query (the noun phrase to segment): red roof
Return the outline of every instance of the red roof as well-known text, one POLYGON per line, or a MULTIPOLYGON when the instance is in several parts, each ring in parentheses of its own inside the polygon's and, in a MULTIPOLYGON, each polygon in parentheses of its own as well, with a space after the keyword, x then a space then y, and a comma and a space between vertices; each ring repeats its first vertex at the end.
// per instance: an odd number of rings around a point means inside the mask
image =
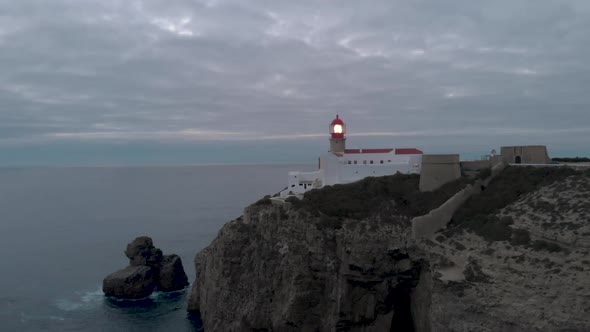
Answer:
POLYGON ((335 125, 337 124, 344 125, 344 123, 339 117, 339 115, 336 115, 336 117, 331 123, 331 125, 335 125))
POLYGON ((423 151, 413 148, 404 148, 400 149, 395 149, 395 154, 399 155, 408 154, 423 154, 423 151))
POLYGON ((359 154, 379 153, 389 153, 393 151, 393 149, 345 149, 345 154, 359 154))

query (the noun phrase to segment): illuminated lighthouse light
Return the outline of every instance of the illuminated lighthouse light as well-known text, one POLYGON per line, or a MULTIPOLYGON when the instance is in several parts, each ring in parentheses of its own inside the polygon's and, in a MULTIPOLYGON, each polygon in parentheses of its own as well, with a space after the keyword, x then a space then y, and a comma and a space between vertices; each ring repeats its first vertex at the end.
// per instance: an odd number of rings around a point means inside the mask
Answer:
POLYGON ((339 139, 345 139, 344 138, 346 131, 346 126, 344 122, 340 119, 338 115, 336 115, 336 117, 330 124, 330 133, 332 138, 339 139))

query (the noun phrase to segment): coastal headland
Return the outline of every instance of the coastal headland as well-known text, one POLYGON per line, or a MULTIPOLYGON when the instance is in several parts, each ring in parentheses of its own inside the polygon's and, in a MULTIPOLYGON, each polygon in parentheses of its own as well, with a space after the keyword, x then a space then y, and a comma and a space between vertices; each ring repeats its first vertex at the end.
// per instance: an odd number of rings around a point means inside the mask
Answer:
POLYGON ((509 166, 450 181, 433 191, 419 191, 419 175, 395 175, 383 177, 370 177, 352 184, 331 186, 308 192, 301 200, 289 199, 281 203, 266 197, 246 208, 243 216, 226 224, 212 243, 195 257, 196 276, 188 306, 189 312, 201 315, 205 331, 581 331, 590 329, 590 171, 582 168, 509 166), (425 220, 433 221, 436 227, 421 227, 425 220))

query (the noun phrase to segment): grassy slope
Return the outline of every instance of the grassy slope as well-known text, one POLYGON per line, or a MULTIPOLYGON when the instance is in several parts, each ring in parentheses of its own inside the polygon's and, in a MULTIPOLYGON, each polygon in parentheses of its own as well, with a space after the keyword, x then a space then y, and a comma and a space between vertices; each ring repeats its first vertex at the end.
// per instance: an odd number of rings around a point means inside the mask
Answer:
MULTIPOLYGON (((537 168, 529 167, 508 167, 490 183, 489 187, 480 194, 472 197, 456 212, 448 228, 444 233, 449 236, 456 232, 469 231, 476 233, 489 241, 498 241, 509 240, 514 244, 528 244, 528 234, 522 231, 514 232, 510 226, 513 222, 511 217, 499 218, 495 215, 499 210, 515 202, 524 195, 537 190, 543 186, 549 185, 557 181, 563 181, 566 177, 581 173, 570 168, 560 167, 537 168)), ((584 176, 590 176, 590 172, 586 172, 584 176)))
POLYGON ((302 200, 294 199, 289 199, 295 209, 304 209, 313 214, 341 219, 345 218, 360 219, 368 217, 385 204, 392 203, 395 212, 401 215, 412 216, 423 215, 442 204, 465 186, 469 181, 464 178, 447 184, 435 191, 423 193, 419 191, 419 175, 409 175, 397 174, 397 175, 378 177, 369 177, 352 184, 328 186, 324 188, 307 192, 302 200))

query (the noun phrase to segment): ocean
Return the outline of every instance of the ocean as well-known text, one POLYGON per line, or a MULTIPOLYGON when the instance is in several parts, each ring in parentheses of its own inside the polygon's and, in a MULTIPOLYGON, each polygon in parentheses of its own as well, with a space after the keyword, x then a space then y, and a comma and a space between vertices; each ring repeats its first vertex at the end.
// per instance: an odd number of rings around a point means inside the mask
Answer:
POLYGON ((241 215, 244 207, 267 194, 274 194, 286 186, 287 172, 293 170, 313 170, 316 165, 205 165, 169 167, 22 167, 0 168, 0 247, 2 269, 0 273, 0 331, 200 331, 199 319, 187 315, 186 302, 190 289, 173 293, 155 293, 145 300, 125 301, 106 298, 100 289, 105 276, 126 266, 128 261, 124 253, 127 244, 137 236, 147 235, 153 238, 155 246, 163 250, 164 254, 177 253, 181 258, 190 282, 194 282, 195 274, 193 262, 196 253, 208 245, 225 223, 241 215))

